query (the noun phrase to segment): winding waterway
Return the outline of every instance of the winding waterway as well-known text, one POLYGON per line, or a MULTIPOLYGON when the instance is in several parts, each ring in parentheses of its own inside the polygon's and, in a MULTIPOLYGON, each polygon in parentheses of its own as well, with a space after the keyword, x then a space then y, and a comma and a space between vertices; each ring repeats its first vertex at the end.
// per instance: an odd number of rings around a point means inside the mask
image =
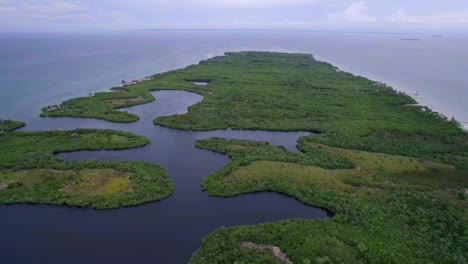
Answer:
POLYGON ((201 132, 175 130, 153 125, 152 121, 155 117, 185 113, 188 107, 199 102, 203 99, 200 95, 182 91, 158 91, 154 93, 156 100, 149 104, 131 107, 124 110, 140 115, 141 119, 137 123, 120 124, 91 119, 59 118, 34 118, 29 121, 23 131, 84 128, 95 128, 116 129, 132 132, 151 138, 151 144, 137 149, 118 151, 88 151, 60 154, 59 156, 66 159, 134 160, 158 163, 167 168, 175 186, 175 192, 165 200, 134 207, 103 211, 75 208, 38 205, 18 205, 0 206, 0 254, 2 263, 186 263, 190 257, 201 245, 203 237, 215 229, 224 226, 247 225, 293 218, 324 219, 328 218, 326 211, 305 205, 292 198, 273 193, 260 193, 244 195, 233 198, 223 198, 211 197, 201 190, 201 183, 203 178, 225 166, 229 160, 227 156, 195 148, 195 140, 216 137, 268 141, 275 145, 281 145, 292 151, 296 151, 297 138, 310 134, 305 132, 286 132, 240 131, 232 130, 201 132))
POLYGON ((252 224, 294 217, 311 218, 326 218, 325 212, 301 204, 293 199, 271 193, 248 195, 227 199, 210 197, 200 189, 202 179, 225 165, 229 161, 226 156, 194 148, 195 140, 213 136, 265 140, 295 150, 296 138, 303 134, 247 131, 228 131, 194 132, 173 130, 152 125, 152 119, 157 116, 185 112, 187 107, 201 100, 199 95, 181 92, 156 92, 157 99, 155 103, 129 108, 143 118, 138 123, 116 124, 90 119, 52 118, 42 119, 37 116, 43 106, 57 104, 67 99, 88 94, 119 84, 122 79, 129 80, 186 66, 228 51, 259 50, 312 53, 318 58, 330 62, 344 70, 390 84, 397 89, 417 97, 418 101, 450 117, 454 116, 468 127, 468 110, 466 112, 468 55, 468 37, 464 35, 449 35, 437 38, 422 34, 385 34, 306 32, 244 32, 163 31, 159 32, 111 32, 103 34, 0 34, 0 117, 21 120, 27 123, 25 130, 40 130, 86 128, 108 128, 129 131, 152 138, 152 144, 140 149, 112 152, 83 152, 60 155, 69 159, 97 158, 109 160, 139 160, 159 163, 168 169, 176 189, 172 196, 163 201, 136 207, 105 211, 35 205, 0 206, 0 263, 185 263, 201 245, 203 236, 221 226, 252 224), (417 42, 400 41, 400 38, 422 38, 417 42))

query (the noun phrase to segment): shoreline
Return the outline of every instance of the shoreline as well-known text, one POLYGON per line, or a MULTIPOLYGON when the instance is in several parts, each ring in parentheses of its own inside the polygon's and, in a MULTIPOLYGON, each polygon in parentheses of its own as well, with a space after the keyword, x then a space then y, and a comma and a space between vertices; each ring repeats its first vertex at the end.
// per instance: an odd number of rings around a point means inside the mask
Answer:
MULTIPOLYGON (((385 76, 379 76, 368 71, 365 71, 354 68, 348 64, 338 63, 335 58, 320 55, 316 52, 301 50, 291 50, 285 51, 281 49, 266 49, 272 52, 288 53, 295 54, 293 53, 309 54, 313 55, 316 60, 322 62, 329 63, 337 68, 337 72, 341 71, 353 74, 355 76, 361 76, 370 80, 387 85, 398 92, 402 92, 416 101, 418 105, 427 107, 449 120, 453 117, 464 131, 468 131, 468 123, 466 116, 465 118, 458 115, 455 115, 446 109, 446 107, 435 100, 431 98, 431 94, 425 93, 424 89, 418 91, 416 86, 412 88, 398 83, 395 81, 386 79, 385 76)), ((194 65, 198 65, 202 61, 207 60, 205 58, 178 68, 170 68, 166 70, 158 72, 142 74, 143 77, 134 78, 125 84, 115 81, 115 85, 111 85, 107 88, 103 89, 97 89, 89 93, 93 94, 104 92, 111 92, 137 84, 144 83, 148 81, 152 81, 155 76, 168 73, 194 65)), ((214 56, 227 56, 225 55, 231 51, 221 51, 213 52, 214 56)), ((80 98, 81 96, 74 97, 59 99, 60 102, 64 102, 72 98, 80 98)), ((167 90, 163 88, 161 89, 154 89, 157 90, 167 90)), ((188 91, 193 92, 193 90, 185 90, 188 91)), ((122 108, 129 107, 130 106, 125 106, 122 108)), ((139 103, 135 105, 141 105, 139 103)))
POLYGON ((462 127, 462 129, 468 132, 468 122, 464 122, 460 123, 462 127))
POLYGON ((350 73, 356 76, 361 76, 370 80, 385 84, 393 89, 398 92, 401 92, 415 100, 419 106, 426 107, 443 116, 448 120, 454 118, 460 125, 463 130, 468 132, 468 121, 465 121, 465 118, 455 115, 447 110, 444 110, 444 105, 437 102, 431 96, 431 94, 425 93, 424 89, 420 90, 417 90, 417 87, 411 88, 404 85, 391 80, 384 80, 385 78, 380 77, 373 74, 368 71, 360 71, 348 65, 337 62, 332 59, 334 58, 329 58, 318 56, 314 56, 315 59, 322 62, 329 63, 337 67, 337 71, 341 71, 350 73))
MULTIPOLYGON (((312 55, 314 59, 320 62, 329 64, 333 66, 337 72, 344 72, 349 73, 357 77, 362 77, 374 82, 379 85, 386 86, 411 98, 417 103, 413 106, 427 107, 444 119, 449 120, 454 119, 458 123, 461 130, 468 132, 468 122, 464 122, 465 118, 452 114, 447 109, 443 110, 444 106, 438 103, 428 94, 421 95, 420 91, 404 85, 398 84, 381 76, 378 76, 369 72, 360 71, 346 64, 338 63, 332 59, 328 60, 326 57, 317 56, 313 53, 305 51, 289 51, 280 53, 295 54, 305 54, 312 55)), ((122 80, 120 84, 114 85, 107 89, 94 91, 85 96, 77 98, 93 97, 101 93, 108 93, 124 91, 130 91, 131 87, 154 81, 157 76, 173 73, 178 70, 169 70, 170 71, 158 72, 128 81, 122 80)), ((59 105, 43 107, 40 117, 65 117, 62 115, 56 115, 52 114, 47 110, 59 108, 59 105)), ((88 116, 74 116, 64 115, 67 117, 75 117, 88 118, 103 119, 110 122, 127 123, 138 121, 138 117, 134 120, 119 121, 115 120, 108 120, 102 117, 88 116)), ((163 88, 149 89, 153 91, 162 90, 181 90, 198 93, 204 96, 204 94, 187 87, 183 88, 163 88)), ((114 107, 114 110, 118 110, 121 108, 126 108, 131 106, 145 104, 152 101, 147 99, 139 102, 114 107)), ((195 82, 197 80, 185 80, 192 83, 192 85, 199 87, 205 87, 209 84, 209 80, 201 85, 195 82)), ((207 59, 202 59, 196 63, 188 65, 179 69, 179 71, 188 67, 198 65, 207 59)), ((214 57, 220 57, 229 56, 229 52, 222 52, 222 54, 214 57)), ((182 129, 178 127, 167 126, 159 123, 156 125, 161 125, 169 128, 182 129)), ((60 106, 68 101, 76 99, 75 97, 62 102, 60 106)), ((126 112, 119 112, 119 114, 125 114, 126 112)), ((309 131, 315 133, 322 131, 309 131)), ((274 54, 279 51, 273 51, 274 54)), ((209 95, 212 93, 208 91, 209 95)), ((153 123, 156 124, 154 119, 153 123)))

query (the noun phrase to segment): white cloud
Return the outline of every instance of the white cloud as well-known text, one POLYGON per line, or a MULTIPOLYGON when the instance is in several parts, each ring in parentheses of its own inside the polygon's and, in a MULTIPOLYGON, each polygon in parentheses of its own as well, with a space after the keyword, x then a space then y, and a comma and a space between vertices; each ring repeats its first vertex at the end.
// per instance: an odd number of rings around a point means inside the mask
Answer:
POLYGON ((49 16, 53 16, 71 14, 86 11, 86 8, 78 3, 74 3, 70 2, 55 0, 57 1, 48 1, 45 3, 23 6, 21 10, 28 14, 33 14, 49 16))
POLYGON ((361 2, 354 2, 343 11, 328 14, 328 21, 333 22, 373 22, 377 21, 376 17, 370 16, 366 14, 368 8, 365 2, 363 1, 359 1, 361 2))
POLYGON ((18 10, 14 7, 4 6, 0 6, 0 15, 8 15, 15 14, 17 11, 18 10))
POLYGON ((396 23, 429 24, 437 24, 458 23, 468 23, 468 10, 448 12, 430 15, 408 15, 405 10, 401 8, 390 18, 390 22, 396 23))
POLYGON ((389 3, 379 0, 130 0, 0 0, 0 28, 12 31, 26 29, 51 30, 56 29, 92 29, 169 28, 258 28, 299 29, 345 27, 349 26, 366 28, 385 27, 393 25, 408 25, 425 23, 430 26, 446 25, 463 26, 468 25, 468 4, 463 8, 448 5, 438 9, 441 5, 427 4, 430 8, 401 0, 389 3), (401 9, 393 14, 393 10, 400 6, 417 13, 410 14, 401 9), (447 10, 444 14, 441 10, 447 10))
POLYGON ((29 3, 24 2, 21 4, 14 5, 6 0, 0 0, 0 14, 5 16, 0 17, 0 20, 8 18, 6 16, 21 18, 22 20, 39 19, 67 19, 80 18, 80 20, 97 20, 94 18, 99 17, 110 19, 128 19, 128 15, 122 12, 110 10, 94 12, 90 12, 89 8, 83 5, 79 2, 73 2, 62 0, 29 1, 29 3))
POLYGON ((2 16, 0 20, 12 18, 35 19, 53 19, 54 17, 61 16, 77 14, 85 12, 86 8, 78 3, 69 2, 61 0, 55 0, 43 1, 39 2, 35 1, 27 3, 15 3, 4 0, 0 0, 0 13, 2 16))
POLYGON ((310 4, 322 2, 327 2, 327 0, 146 0, 144 1, 140 0, 136 0, 136 2, 141 2, 150 5, 154 7, 165 8, 175 8, 179 9, 184 8, 263 8, 267 7, 290 6, 304 4, 310 4))
POLYGON ((0 18, 5 16, 9 16, 14 15, 17 11, 17 9, 13 6, 9 5, 8 1, 6 0, 0 0, 0 18))

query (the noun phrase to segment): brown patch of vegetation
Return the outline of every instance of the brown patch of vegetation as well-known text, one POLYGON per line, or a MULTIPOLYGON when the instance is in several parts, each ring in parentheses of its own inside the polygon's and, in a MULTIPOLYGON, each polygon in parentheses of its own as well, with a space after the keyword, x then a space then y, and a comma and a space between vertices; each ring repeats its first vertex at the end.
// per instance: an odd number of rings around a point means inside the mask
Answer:
POLYGON ((145 99, 142 95, 139 96, 135 98, 116 99, 109 100, 105 101, 105 104, 114 107, 118 107, 125 106, 129 104, 141 103, 145 101, 145 99))
POLYGON ((107 195, 114 195, 120 193, 125 192, 130 190, 130 185, 129 174, 109 169, 104 170, 87 170, 77 179, 60 190, 65 193, 72 195, 84 195, 88 196, 107 195))
POLYGON ((257 251, 271 251, 275 258, 276 258, 287 264, 292 264, 292 262, 287 255, 283 252, 282 252, 280 248, 272 245, 266 245, 258 244, 251 242, 242 242, 241 247, 254 250, 257 251))

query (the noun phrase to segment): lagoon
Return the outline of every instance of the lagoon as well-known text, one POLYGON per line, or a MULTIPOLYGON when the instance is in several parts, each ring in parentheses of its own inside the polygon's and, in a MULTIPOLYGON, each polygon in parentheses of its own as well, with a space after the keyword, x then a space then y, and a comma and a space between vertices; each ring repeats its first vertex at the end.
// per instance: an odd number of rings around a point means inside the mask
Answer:
POLYGON ((153 125, 152 120, 158 116, 186 113, 188 107, 202 100, 202 96, 194 93, 179 91, 158 91, 153 93, 156 99, 153 103, 123 109, 141 116, 137 123, 121 124, 111 123, 99 120, 72 118, 45 118, 30 122, 23 130, 45 130, 79 128, 102 128, 117 129, 137 133, 150 138, 151 144, 142 148, 120 151, 87 151, 59 154, 61 158, 69 159, 132 160, 154 162, 166 167, 175 186, 175 192, 165 200, 136 207, 105 211, 87 209, 33 205, 18 205, 0 206, 0 253, 6 262, 87 263, 109 262, 116 263, 137 262, 186 263, 190 257, 201 245, 203 237, 215 229, 224 226, 248 225, 292 218, 329 219, 327 211, 307 206, 294 199, 275 193, 263 193, 243 195, 235 198, 218 198, 208 196, 201 188, 202 179, 226 165, 229 160, 226 156, 195 148, 195 140, 217 137, 266 141, 286 147, 289 151, 298 151, 295 147, 298 137, 311 134, 306 132, 274 132, 233 130, 200 132, 174 130, 153 125))

